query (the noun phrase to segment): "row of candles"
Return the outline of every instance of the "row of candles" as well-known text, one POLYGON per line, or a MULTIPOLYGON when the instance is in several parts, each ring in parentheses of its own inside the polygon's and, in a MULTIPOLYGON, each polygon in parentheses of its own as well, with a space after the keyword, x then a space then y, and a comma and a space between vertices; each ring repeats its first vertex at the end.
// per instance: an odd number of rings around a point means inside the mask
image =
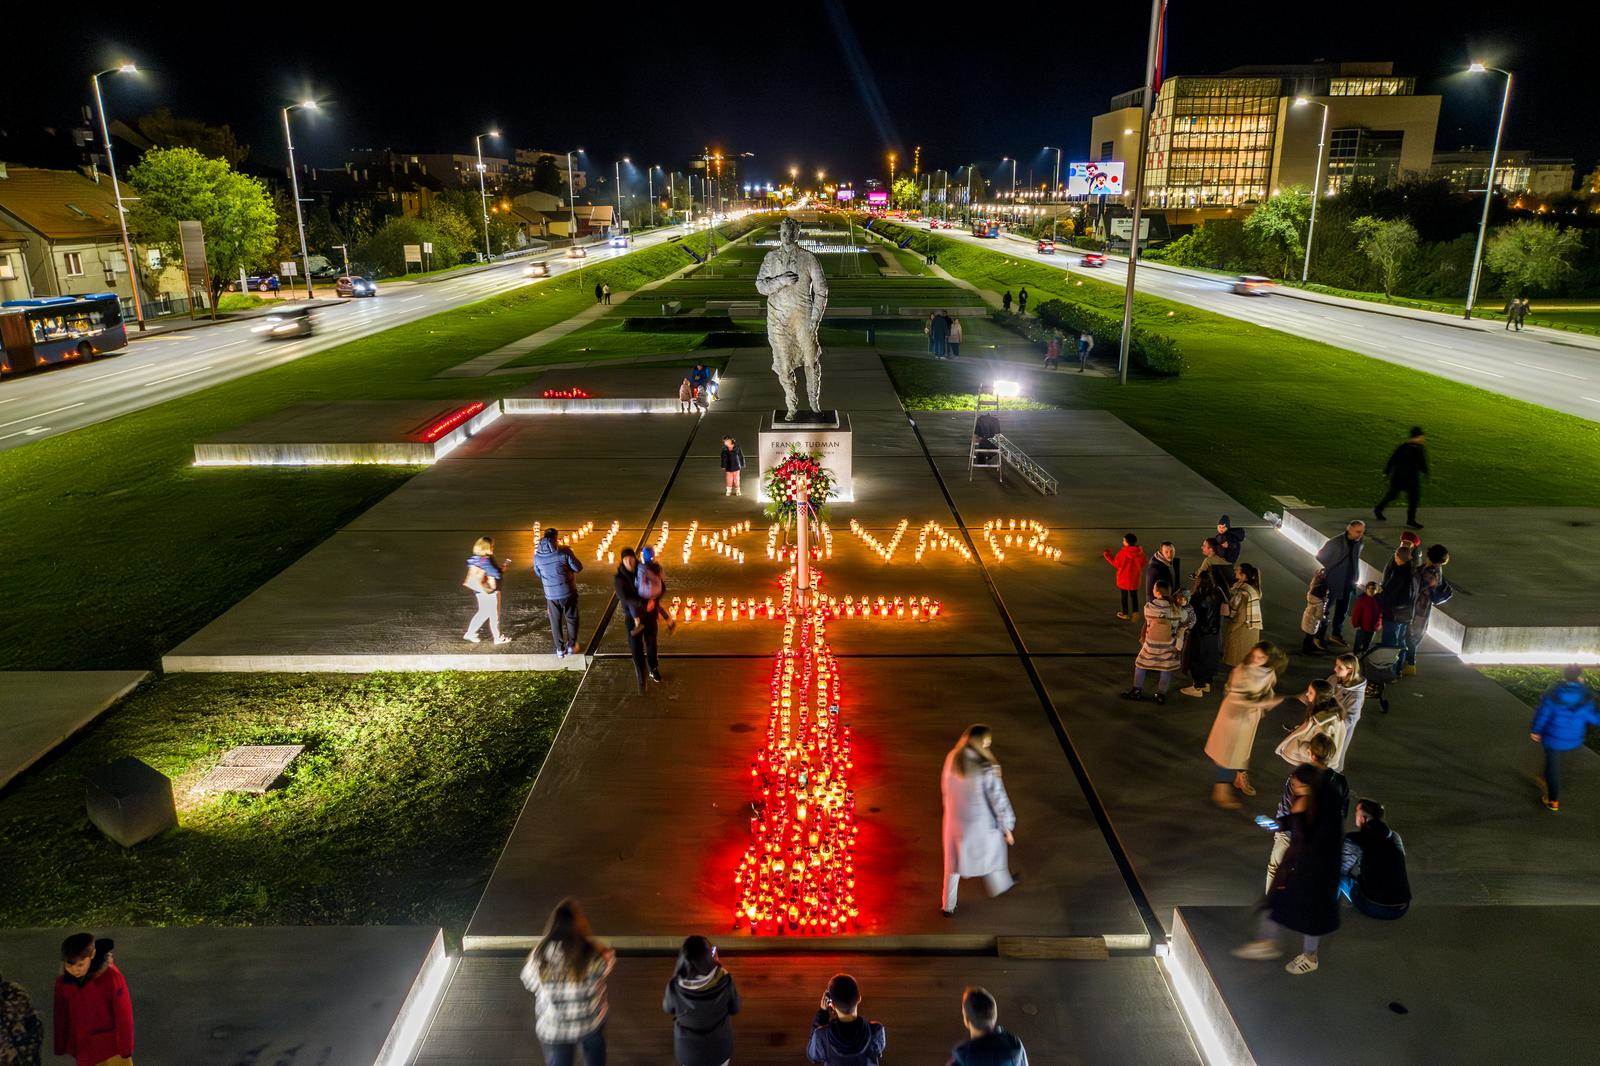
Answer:
MULTIPOLYGON (((820 595, 804 610, 795 606, 793 570, 785 575, 781 607, 784 616, 783 641, 773 666, 765 744, 750 764, 753 784, 758 791, 750 819, 751 843, 735 873, 736 906, 733 925, 759 935, 789 934, 804 935, 838 934, 858 928, 860 913, 855 893, 854 847, 856 843, 855 794, 848 777, 853 766, 850 729, 842 722, 838 668, 826 638, 826 612, 820 595)), ((813 574, 813 589, 820 588, 821 574, 813 574)))
MULTIPOLYGON (((942 602, 925 594, 876 598, 847 596, 840 600, 834 597, 819 597, 817 606, 831 618, 878 618, 925 622, 938 618, 943 612, 942 602)), ((672 597, 668 612, 677 622, 714 621, 745 621, 783 617, 770 596, 762 600, 747 596, 672 597)))

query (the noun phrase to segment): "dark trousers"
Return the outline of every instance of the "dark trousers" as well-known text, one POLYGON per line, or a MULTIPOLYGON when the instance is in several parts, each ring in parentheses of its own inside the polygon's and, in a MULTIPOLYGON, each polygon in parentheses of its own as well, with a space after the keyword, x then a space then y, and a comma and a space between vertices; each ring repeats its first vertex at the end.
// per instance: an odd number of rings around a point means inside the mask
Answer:
POLYGON ((576 1061, 577 1050, 581 1047, 586 1066, 606 1066, 606 1047, 604 1035, 604 1025, 573 1043, 552 1044, 540 1042, 545 1058, 546 1066, 572 1066, 576 1061))
POLYGON ((1375 511, 1381 514, 1389 504, 1398 500, 1402 493, 1406 496, 1407 510, 1407 523, 1416 524, 1417 510, 1420 500, 1420 482, 1391 482, 1385 495, 1375 507, 1375 511))
POLYGON ((570 646, 576 645, 579 631, 579 606, 578 599, 575 595, 560 599, 547 599, 547 608, 551 625, 553 642, 557 651, 564 651, 570 646))
POLYGON ((1551 801, 1559 801, 1560 776, 1560 759, 1563 753, 1545 746, 1544 750, 1546 794, 1551 801))
POLYGON ((642 626, 636 634, 633 630, 635 620, 629 616, 629 647, 639 686, 644 688, 647 672, 659 673, 658 646, 658 616, 653 613, 645 615, 642 626))
POLYGON ((1391 621, 1386 619, 1383 623, 1381 638, 1382 645, 1396 647, 1402 650, 1397 666, 1402 668, 1407 665, 1415 665, 1415 650, 1409 640, 1410 622, 1391 621))
POLYGON ((1371 646, 1375 635, 1373 631, 1358 629, 1355 634, 1355 640, 1351 651, 1359 658, 1365 654, 1371 646))
POLYGON ((1139 593, 1137 589, 1119 589, 1121 597, 1121 610, 1125 613, 1132 615, 1136 614, 1140 611, 1139 593))
POLYGON ((1352 595, 1352 590, 1347 589, 1336 599, 1332 600, 1331 609, 1325 609, 1315 637, 1320 640, 1330 632, 1342 639, 1342 632, 1352 595))

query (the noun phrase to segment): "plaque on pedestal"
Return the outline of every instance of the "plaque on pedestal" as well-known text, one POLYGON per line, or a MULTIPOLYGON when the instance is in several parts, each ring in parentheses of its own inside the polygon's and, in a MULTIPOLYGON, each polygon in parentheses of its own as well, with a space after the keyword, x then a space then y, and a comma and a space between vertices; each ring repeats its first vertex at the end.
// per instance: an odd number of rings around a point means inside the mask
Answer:
POLYGON ((816 453, 835 480, 835 492, 831 499, 850 501, 854 499, 852 473, 852 431, 849 416, 834 410, 797 412, 795 420, 786 420, 784 411, 776 410, 763 419, 759 435, 759 471, 763 481, 768 471, 776 467, 794 450, 816 453))

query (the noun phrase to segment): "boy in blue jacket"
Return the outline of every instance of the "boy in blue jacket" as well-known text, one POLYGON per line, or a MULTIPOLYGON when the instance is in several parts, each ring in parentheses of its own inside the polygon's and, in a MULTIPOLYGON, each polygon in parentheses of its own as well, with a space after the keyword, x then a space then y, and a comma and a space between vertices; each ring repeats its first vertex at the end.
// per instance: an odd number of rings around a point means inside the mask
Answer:
POLYGON ((1561 754, 1583 745, 1588 727, 1600 725, 1600 712, 1597 708, 1594 694, 1582 680, 1583 667, 1574 665, 1566 667, 1563 673, 1564 680, 1551 687, 1544 695, 1535 712, 1530 729, 1531 738, 1543 746, 1545 758, 1545 786, 1544 805, 1552 812, 1559 812, 1559 764, 1561 754))

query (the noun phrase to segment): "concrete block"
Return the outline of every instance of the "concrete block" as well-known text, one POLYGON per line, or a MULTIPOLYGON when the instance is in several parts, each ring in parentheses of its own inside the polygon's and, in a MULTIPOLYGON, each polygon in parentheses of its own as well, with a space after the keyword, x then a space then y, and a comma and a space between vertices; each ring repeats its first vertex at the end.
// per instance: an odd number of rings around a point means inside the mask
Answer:
POLYGON ((136 757, 124 757, 89 775, 86 788, 86 808, 90 822, 121 846, 130 848, 178 825, 171 780, 136 757))

